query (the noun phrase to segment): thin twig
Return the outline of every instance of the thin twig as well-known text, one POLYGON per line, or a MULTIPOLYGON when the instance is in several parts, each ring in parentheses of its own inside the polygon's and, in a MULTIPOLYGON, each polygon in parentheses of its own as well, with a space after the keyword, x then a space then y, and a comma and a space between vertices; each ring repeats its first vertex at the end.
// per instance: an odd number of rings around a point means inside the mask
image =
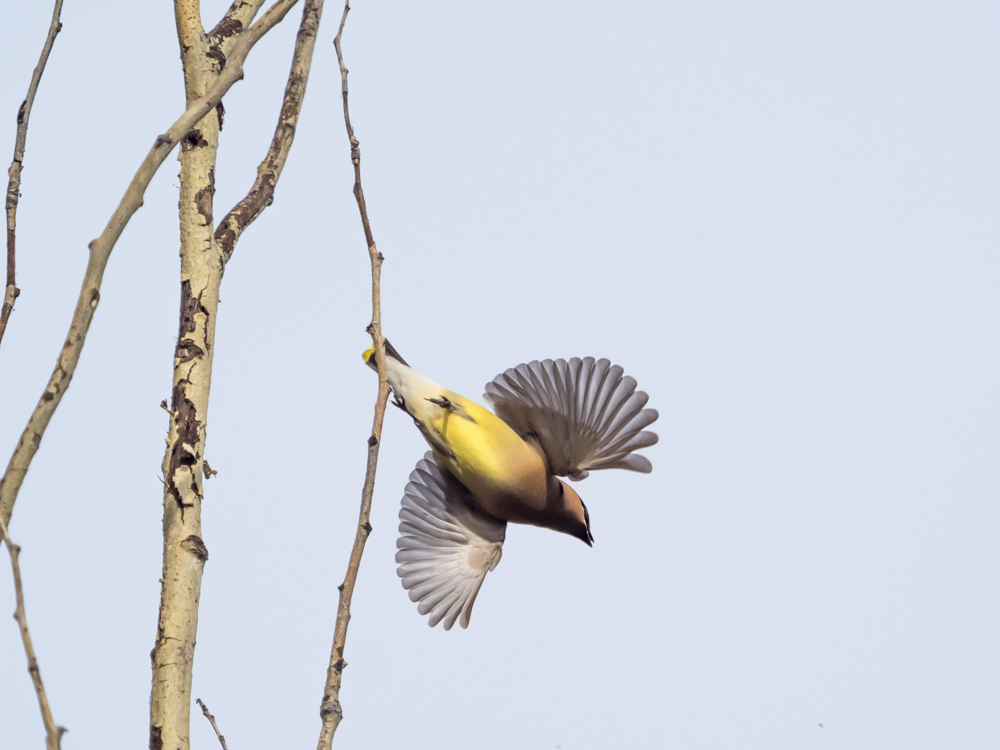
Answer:
POLYGON ((5 524, 0 520, 0 536, 7 546, 9 552, 13 574, 16 600, 16 608, 14 616, 19 626, 28 663, 28 669, 34 685, 46 732, 46 750, 59 750, 62 734, 67 731, 64 727, 58 726, 54 722, 34 650, 27 623, 19 564, 20 547, 12 542, 5 524))
POLYGON ((340 594, 334 636, 323 699, 320 710, 322 725, 318 745, 318 750, 329 750, 343 714, 339 698, 343 670, 347 665, 344 655, 348 625, 351 617, 350 606, 364 548, 372 528, 369 522, 382 427, 389 391, 385 366, 384 342, 381 326, 380 297, 380 272, 383 256, 378 252, 371 230, 361 180, 359 144, 351 124, 348 105, 347 69, 344 63, 341 45, 342 33, 350 8, 347 0, 334 43, 340 67, 345 124, 351 147, 351 160, 355 174, 354 192, 360 213, 371 264, 372 282, 372 320, 368 330, 373 339, 379 379, 379 385, 371 434, 368 440, 368 455, 357 531, 344 581, 339 587, 340 594))
POLYGON ((324 0, 306 0, 300 25, 296 40, 291 67, 286 85, 282 107, 269 150, 257 170, 257 176, 247 195, 229 211, 216 228, 215 237, 226 263, 231 258, 236 243, 244 230, 273 202, 276 185, 286 161, 293 141, 311 67, 311 63, 324 0))
POLYGON ((201 708, 204 716, 208 719, 216 734, 219 740, 223 750, 228 750, 225 740, 218 727, 214 716, 209 711, 204 702, 199 698, 195 700, 201 708))
POLYGON ((15 264, 15 238, 16 214, 19 198, 20 182, 29 118, 39 84, 56 36, 62 27, 60 17, 63 0, 56 0, 49 29, 37 64, 33 71, 26 96, 18 111, 16 137, 13 159, 8 171, 9 178, 6 196, 7 244, 6 284, 0 314, 0 340, 2 340, 15 300, 21 291, 16 287, 15 264))
POLYGON ((0 520, 9 525, 13 507, 25 476, 51 418, 70 383, 100 298, 99 292, 104 272, 114 246, 131 217, 141 207, 144 193, 156 171, 183 136, 211 110, 243 75, 243 64, 252 47, 272 28, 281 21, 297 0, 278 0, 261 18, 240 36, 226 65, 215 82, 199 100, 190 106, 165 134, 158 136, 134 177, 102 234, 89 244, 90 254, 79 297, 68 334, 62 347, 51 377, 22 434, 0 483, 0 520))

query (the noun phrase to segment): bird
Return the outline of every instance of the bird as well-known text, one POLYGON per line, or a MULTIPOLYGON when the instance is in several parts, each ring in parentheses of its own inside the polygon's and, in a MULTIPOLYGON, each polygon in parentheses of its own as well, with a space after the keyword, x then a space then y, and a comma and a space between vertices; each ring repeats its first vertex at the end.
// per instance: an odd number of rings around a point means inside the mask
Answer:
MULTIPOLYGON (((577 492, 559 476, 581 481, 592 470, 618 468, 647 473, 653 469, 649 459, 633 451, 656 444, 659 436, 645 429, 659 417, 656 409, 644 408, 649 398, 620 366, 593 357, 535 360, 506 370, 486 385, 484 397, 493 411, 442 386, 409 366, 389 342, 384 340, 386 372, 395 405, 409 415, 431 448, 416 464, 405 487, 399 514, 399 534, 395 559, 403 587, 432 627, 440 623, 449 631, 457 620, 463 629, 469 626, 472 609, 485 577, 499 564, 508 523, 529 524, 567 534, 593 546, 589 511, 577 492)), ((363 353, 364 362, 377 371, 374 346, 363 353)))

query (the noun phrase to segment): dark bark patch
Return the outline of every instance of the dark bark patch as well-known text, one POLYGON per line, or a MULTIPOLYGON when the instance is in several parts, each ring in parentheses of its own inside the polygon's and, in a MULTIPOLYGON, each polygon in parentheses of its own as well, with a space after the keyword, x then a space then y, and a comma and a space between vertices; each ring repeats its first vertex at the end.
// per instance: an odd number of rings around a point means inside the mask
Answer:
POLYGON ((193 296, 191 290, 191 284, 189 280, 182 281, 181 298, 181 312, 180 319, 179 338, 183 338, 186 334, 194 332, 196 327, 195 316, 200 306, 200 299, 193 296))
POLYGON ((219 131, 221 132, 223 128, 225 109, 221 100, 216 106, 216 110, 219 122, 219 131))
POLYGON ((185 507, 191 506, 184 503, 176 483, 176 472, 183 466, 190 467, 198 461, 199 457, 191 452, 191 448, 199 444, 199 423, 195 406, 191 400, 186 397, 185 389, 189 381, 183 380, 175 385, 172 397, 172 408, 177 420, 177 435, 172 446, 165 479, 167 487, 182 513, 185 507))
POLYGON ((203 136, 202 131, 198 129, 190 130, 182 139, 181 144, 183 150, 187 151, 207 146, 208 144, 203 136))
POLYGON ((342 717, 342 709, 338 700, 331 696, 325 696, 323 703, 321 705, 320 713, 322 718, 325 719, 332 716, 337 717, 342 717))
POLYGON ((218 45, 213 44, 209 48, 206 54, 206 56, 215 62, 216 66, 216 71, 220 71, 224 66, 226 61, 225 56, 221 49, 218 45))
POLYGON ((187 340, 180 340, 175 349, 175 359, 177 364, 184 363, 203 356, 205 352, 198 345, 191 341, 187 340))
POLYGON ((209 170, 209 184, 198 191, 195 197, 195 201, 198 212, 203 216, 206 226, 211 226, 213 219, 213 199, 215 191, 214 178, 214 169, 209 170))
POLYGON ((189 279, 182 282, 179 329, 177 343, 175 349, 175 360, 179 363, 187 362, 204 356, 205 352, 200 346, 188 338, 189 334, 194 333, 197 327, 196 315, 201 314, 207 317, 209 312, 201 302, 201 295, 193 295, 189 279))
POLYGON ((181 544, 182 548, 198 557, 203 563, 209 559, 209 554, 206 546, 200 537, 193 535, 189 535, 181 544))
POLYGON ((262 213, 265 208, 273 203, 276 180, 276 174, 272 171, 267 171, 259 176, 259 184, 241 201, 230 212, 216 230, 216 240, 226 259, 232 254, 238 235, 262 213))
POLYGON ((196 327, 196 314, 201 313, 207 316, 209 311, 201 304, 201 295, 195 296, 192 294, 191 285, 189 280, 182 281, 181 298, 181 308, 179 332, 178 338, 180 346, 181 341, 186 335, 195 331, 196 327))
POLYGON ((213 29, 212 36, 218 43, 238 34, 243 30, 243 23, 237 19, 226 17, 213 29))
POLYGON ((225 257, 231 254, 235 246, 236 238, 236 234, 229 221, 217 227, 215 234, 216 241, 225 257))
POLYGON ((150 737, 149 746, 150 750, 163 750, 162 732, 162 728, 154 725, 150 729, 150 737))

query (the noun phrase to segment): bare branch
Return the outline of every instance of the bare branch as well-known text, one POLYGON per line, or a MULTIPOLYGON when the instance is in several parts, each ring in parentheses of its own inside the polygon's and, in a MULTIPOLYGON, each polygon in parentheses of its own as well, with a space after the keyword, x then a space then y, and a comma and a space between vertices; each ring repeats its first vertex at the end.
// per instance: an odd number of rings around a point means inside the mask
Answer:
POLYGON ((236 243, 244 230, 273 202, 275 187, 286 161, 292 144, 311 67, 311 63, 324 0, 306 0, 296 42, 280 115, 268 153, 258 167, 256 179, 247 195, 233 207, 216 228, 215 237, 222 251, 225 263, 231 258, 236 243))
POLYGON ((204 702, 199 698, 195 700, 201 708, 204 716, 208 719, 216 734, 219 740, 223 750, 228 750, 225 740, 218 727, 214 716, 209 711, 204 702))
POLYGON ((12 542, 5 524, 0 520, 0 537, 6 544, 9 552, 14 580, 16 607, 14 617, 19 626, 28 663, 28 668, 37 696, 46 732, 46 750, 60 750, 61 735, 66 732, 65 728, 56 725, 53 719, 34 650, 27 623, 19 564, 20 547, 12 542))
MULTIPOLYGON (((338 32, 334 42, 341 74, 343 108, 346 128, 351 147, 351 158, 355 174, 354 192, 359 208, 363 228, 369 252, 374 262, 376 254, 375 245, 369 222, 361 181, 359 142, 355 136, 349 115, 347 78, 348 72, 343 59, 341 44, 342 35, 347 16, 350 10, 349 0, 345 0, 345 7, 338 32)), ((380 311, 376 305, 372 315, 377 316, 380 311)), ((377 332, 371 331, 373 336, 377 332)))
POLYGON ((333 642, 322 704, 320 710, 322 725, 318 745, 318 750, 329 750, 343 714, 339 698, 343 670, 347 665, 344 654, 352 597, 365 545, 372 528, 369 522, 382 427, 389 391, 385 366, 384 340, 381 327, 380 296, 380 272, 383 256, 378 252, 370 227, 361 180, 359 143, 351 125, 348 103, 347 69, 344 63, 341 45, 342 34, 350 8, 346 0, 340 25, 334 41, 340 67, 345 124, 350 144, 355 177, 354 192, 359 209, 371 263, 372 279, 372 321, 368 329, 374 342, 379 384, 371 434, 368 440, 368 455, 357 531, 344 581, 339 588, 340 594, 333 642))
POLYGON ((297 0, 278 0, 259 20, 238 38, 231 57, 215 82, 164 134, 157 137, 101 235, 89 244, 90 254, 79 297, 69 330, 51 377, 22 434, 0 483, 0 520, 9 525, 13 507, 25 476, 51 418, 68 387, 78 362, 84 342, 100 298, 99 292, 104 272, 114 246, 131 217, 141 207, 144 193, 156 171, 183 136, 211 110, 243 75, 243 64, 252 47, 272 28, 281 21, 297 0))
MULTIPOLYGON (((155 749, 186 750, 189 746, 192 682, 202 577, 209 557, 201 525, 204 474, 203 465, 214 336, 222 268, 213 232, 214 177, 220 130, 220 112, 208 112, 181 141, 178 207, 180 236, 180 321, 173 362, 170 420, 163 463, 163 561, 156 639, 151 653, 152 671, 149 748, 155 749)), ((186 100, 192 103, 217 80, 225 61, 210 48, 201 24, 200 0, 173 0, 186 100)))
POLYGON ((56 36, 62 27, 60 17, 63 0, 56 0, 49 28, 38 63, 33 71, 26 96, 18 111, 16 135, 13 159, 8 171, 9 178, 6 196, 7 240, 6 285, 0 310, 0 340, 2 340, 15 300, 21 291, 16 287, 15 264, 15 238, 16 214, 19 197, 20 182, 29 118, 39 84, 56 36))
MULTIPOLYGON (((222 110, 209 114, 182 140, 179 200, 181 275, 180 325, 174 356, 171 420, 164 459, 163 569, 156 641, 151 655, 153 675, 150 703, 150 747, 186 750, 189 745, 191 693, 202 577, 208 557, 201 522, 205 480, 211 471, 204 460, 219 295, 226 259, 214 230, 215 169, 222 110)), ((229 68, 219 48, 201 32, 198 0, 174 0, 187 100, 193 101, 229 68)), ((265 161, 264 171, 269 171, 271 193, 292 140, 280 131, 293 129, 304 89, 303 69, 308 72, 318 19, 316 0, 309 0, 304 5, 290 87, 292 102, 283 101, 275 159, 265 161)), ((227 249, 232 252, 235 236, 227 249)))

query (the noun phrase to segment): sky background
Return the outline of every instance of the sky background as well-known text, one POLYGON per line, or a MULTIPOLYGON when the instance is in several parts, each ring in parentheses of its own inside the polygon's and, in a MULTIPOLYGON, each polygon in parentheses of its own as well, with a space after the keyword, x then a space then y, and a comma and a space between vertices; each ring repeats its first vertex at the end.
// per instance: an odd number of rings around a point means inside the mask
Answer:
MULTIPOLYGON (((476 400, 497 372, 538 357, 604 356, 624 366, 660 413, 651 475, 599 471, 576 487, 591 511, 595 548, 539 528, 511 527, 501 565, 486 578, 468 631, 429 629, 399 584, 393 560, 399 497, 425 445, 409 419, 392 409, 386 417, 369 541, 354 599, 336 747, 596 750, 611 747, 907 750, 1000 747, 1000 470, 1000 98, 1000 6, 993 2, 707 2, 356 2, 343 40, 372 227, 383 255, 383 330, 413 367, 476 400)), ((210 558, 204 574, 193 691, 215 714, 231 748, 314 747, 340 584, 354 534, 377 381, 361 361, 370 314, 369 264, 356 207, 332 41, 342 5, 327 5, 302 118, 274 203, 241 239, 222 285, 206 456, 218 475, 207 482, 202 523, 210 558)), ((178 311, 177 161, 169 157, 111 256, 97 314, 78 369, 29 472, 14 513, 32 634, 65 750, 145 746, 161 564, 162 462, 178 311)), ((18 301, 0 350, 0 445, 5 463, 54 365, 74 307, 90 241, 99 234, 148 148, 183 110, 182 77, 170 3, 70 2, 32 114, 18 219, 18 301)), ((217 178, 216 217, 246 193, 274 129, 299 9, 251 53, 243 80, 228 93, 217 178)), ((12 152, 15 119, 52 12, 48 3, 8 3, 0 29, 0 154, 12 152)), ((0 716, 4 748, 42 747, 43 731, 15 622, 0 618, 0 716)), ((194 709, 192 747, 218 747, 210 726, 194 709)), ((0 613, 15 608, 6 552, 0 563, 0 613)), ((213 26, 227 3, 203 2, 205 26, 213 26)))

